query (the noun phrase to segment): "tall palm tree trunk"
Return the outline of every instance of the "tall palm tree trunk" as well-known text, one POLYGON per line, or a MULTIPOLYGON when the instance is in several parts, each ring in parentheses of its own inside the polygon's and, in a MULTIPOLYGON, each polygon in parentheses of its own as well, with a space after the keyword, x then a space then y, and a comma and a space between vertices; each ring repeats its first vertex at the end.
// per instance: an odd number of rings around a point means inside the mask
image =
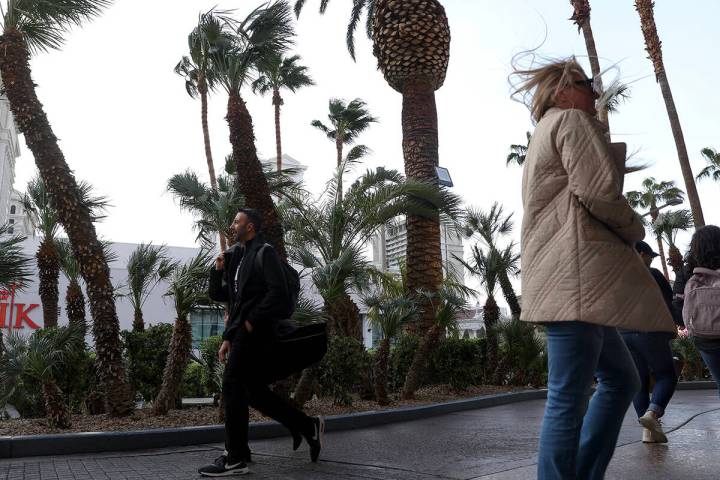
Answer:
POLYGON ((671 126, 671 130, 675 141, 679 161, 696 229, 705 225, 702 209, 690 163, 679 118, 667 77, 662 56, 661 43, 657 31, 653 12, 654 4, 653 0, 636 0, 635 5, 640 17, 642 30, 646 45, 646 49, 653 64, 657 82, 659 83, 671 126))
POLYGON ((263 230, 267 239, 285 262, 287 258, 282 227, 270 193, 266 178, 257 155, 252 119, 244 101, 237 93, 230 93, 228 101, 228 109, 226 119, 229 126, 233 157, 235 161, 237 170, 237 179, 240 191, 245 197, 247 206, 258 210, 263 217, 264 223, 263 230))
POLYGON ((85 299, 80 286, 76 280, 71 280, 66 291, 66 309, 69 322, 70 325, 76 325, 81 328, 84 337, 87 327, 85 313, 85 299))
POLYGON ((668 250, 668 257, 669 263, 676 277, 681 271, 683 267, 683 260, 682 255, 677 246, 671 243, 668 250))
POLYGON ((59 292, 58 287, 60 268, 60 260, 52 238, 45 237, 42 242, 36 255, 39 275, 39 291, 43 312, 43 320, 45 328, 56 327, 58 323, 59 311, 59 292))
POLYGON ((133 331, 137 332, 141 332, 145 330, 144 325, 144 319, 142 311, 143 310, 139 307, 134 308, 133 327, 133 331))
MULTIPOLYGON (((342 136, 338 132, 336 139, 336 152, 337 166, 339 169, 342 163, 343 149, 343 140, 342 136)), ((342 201, 343 195, 343 185, 342 178, 340 178, 337 185, 337 194, 339 201, 342 201)))
POLYGON ((48 426, 52 428, 60 428, 65 429, 71 427, 71 418, 69 409, 62 391, 53 378, 49 378, 43 381, 43 394, 45 405, 48 426))
POLYGON ((489 295, 483 308, 483 318, 486 330, 487 346, 487 372, 490 374, 495 374, 498 364, 498 357, 499 349, 496 328, 499 318, 499 308, 493 296, 489 295))
POLYGON ((130 413, 134 407, 130 397, 130 388, 126 381, 119 339, 119 324, 114 303, 114 292, 102 245, 98 240, 90 213, 83 205, 82 198, 72 173, 67 164, 41 104, 37 97, 29 66, 29 53, 22 34, 15 29, 8 29, 0 38, 0 72, 15 121, 35 159, 39 172, 49 191, 51 204, 58 214, 60 221, 68 235, 75 257, 81 265, 81 273, 86 283, 93 321, 93 327, 98 363, 106 393, 108 408, 110 415, 124 415, 130 413))
POLYGON ((657 236, 656 238, 658 245, 658 251, 661 261, 664 276, 669 282, 669 276, 663 243, 660 236, 657 236))
MULTIPOLYGON (((203 134, 205 153, 211 186, 215 192, 218 188, 217 181, 212 154, 209 133, 208 118, 208 102, 207 97, 208 91, 206 82, 204 77, 201 72, 198 81, 198 90, 200 95, 201 105, 201 121, 203 134)), ((227 241, 224 235, 220 232, 218 233, 221 251, 225 251, 227 248, 227 241)))
POLYGON ((283 100, 277 88, 273 89, 273 98, 272 102, 274 106, 275 124, 276 148, 276 156, 277 170, 278 172, 282 170, 282 152, 281 137, 280 114, 280 108, 283 103, 283 100))
POLYGON ((363 343, 362 323, 359 309, 348 293, 342 293, 337 299, 327 304, 326 310, 334 321, 337 335, 345 336, 354 338, 363 343))
POLYGON ((513 287, 508 276, 506 272, 501 272, 498 277, 502 292, 504 297, 507 302, 510 309, 511 314, 514 319, 519 319, 521 312, 521 308, 513 287))
POLYGON ((414 356, 403 386, 402 399, 409 399, 413 398, 416 391, 420 386, 427 368, 430 356, 444 331, 442 326, 436 324, 426 331, 421 340, 417 351, 414 356))
POLYGON ((301 409, 307 401, 312 397, 316 376, 316 371, 314 367, 309 367, 304 369, 294 391, 293 399, 296 405, 301 409))
POLYGON ((383 405, 387 405, 389 402, 387 391, 387 377, 390 349, 390 338, 383 338, 376 354, 375 371, 375 391, 378 404, 383 405))
POLYGON ((183 378, 189 360, 192 343, 192 333, 190 325, 186 318, 178 318, 175 323, 168 356, 166 362, 163 374, 163 380, 161 388, 156 398, 153 403, 153 413, 157 415, 165 415, 174 406, 183 378))
MULTIPOLYGON (((403 149, 406 176, 411 179, 437 184, 437 174, 435 168, 438 164, 438 128, 434 89, 432 83, 422 80, 409 80, 404 83, 402 115, 403 149)), ((441 284, 443 277, 439 214, 435 214, 434 218, 428 218, 412 215, 407 216, 407 248, 406 253, 408 290, 412 292, 419 290, 430 292, 436 292, 441 284)), ((434 324, 434 313, 428 299, 422 299, 420 306, 421 314, 416 324, 411 324, 409 330, 413 333, 421 335, 434 324)))

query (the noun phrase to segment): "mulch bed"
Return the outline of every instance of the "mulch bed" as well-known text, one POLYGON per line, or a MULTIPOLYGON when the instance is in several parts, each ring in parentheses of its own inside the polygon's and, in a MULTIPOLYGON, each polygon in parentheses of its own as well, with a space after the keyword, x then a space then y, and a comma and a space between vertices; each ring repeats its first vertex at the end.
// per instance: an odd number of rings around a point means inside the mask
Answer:
MULTIPOLYGON (((165 416, 153 416, 149 408, 137 410, 131 416, 120 418, 112 418, 107 415, 73 415, 72 420, 72 428, 65 430, 48 428, 45 418, 27 419, 14 419, 0 422, 0 436, 11 436, 79 432, 123 431, 213 425, 218 425, 217 408, 210 406, 200 406, 198 407, 186 407, 181 410, 172 410, 165 416)), ((523 389, 518 387, 494 386, 473 386, 463 391, 456 391, 447 385, 438 385, 423 388, 417 391, 415 400, 403 401, 393 397, 390 405, 380 407, 376 402, 358 399, 354 399, 352 406, 343 406, 333 405, 332 399, 327 398, 313 399, 306 404, 304 410, 310 415, 335 415, 435 403, 471 397, 509 392, 523 389)), ((251 421, 262 421, 267 419, 251 408, 250 413, 251 421)))

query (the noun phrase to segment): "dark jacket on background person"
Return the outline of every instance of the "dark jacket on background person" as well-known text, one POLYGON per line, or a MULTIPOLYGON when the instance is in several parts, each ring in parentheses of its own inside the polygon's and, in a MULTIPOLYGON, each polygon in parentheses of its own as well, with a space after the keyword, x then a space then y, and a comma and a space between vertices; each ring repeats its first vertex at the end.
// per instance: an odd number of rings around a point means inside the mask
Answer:
POLYGON ((682 312, 684 303, 684 292, 687 281, 690 276, 687 271, 688 266, 684 265, 680 271, 676 273, 675 280, 673 286, 673 305, 675 312, 679 312, 679 319, 681 323, 677 324, 684 328, 685 326, 682 316, 682 312))
POLYGON ((262 271, 258 271, 256 255, 266 241, 260 234, 243 246, 237 243, 224 252, 224 270, 218 271, 212 266, 210 274, 209 295, 212 300, 219 302, 227 302, 229 313, 228 324, 223 334, 223 340, 247 342, 251 339, 266 340, 272 337, 274 322, 288 318, 292 314, 292 308, 280 257, 272 247, 263 248, 262 271), (254 331, 249 334, 244 326, 246 321, 252 325, 254 331), (234 288, 237 271, 237 292, 234 288))
POLYGON ((673 289, 661 271, 650 266, 650 272, 658 284, 662 293, 663 298, 672 316, 674 322, 679 326, 684 326, 682 318, 682 310, 677 310, 674 304, 674 298, 673 289))

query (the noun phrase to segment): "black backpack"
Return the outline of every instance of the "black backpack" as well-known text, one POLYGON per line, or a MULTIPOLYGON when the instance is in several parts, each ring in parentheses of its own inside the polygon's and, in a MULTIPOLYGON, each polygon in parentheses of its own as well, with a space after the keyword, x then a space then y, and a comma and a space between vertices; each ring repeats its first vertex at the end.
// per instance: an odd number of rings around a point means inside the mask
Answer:
MULTIPOLYGON (((281 261, 284 277, 289 295, 293 313, 294 311, 299 297, 300 289, 300 277, 298 272, 286 262, 281 261)), ((257 252, 255 260, 256 264, 256 271, 263 272, 263 255, 265 248, 272 247, 269 243, 265 243, 257 252)))

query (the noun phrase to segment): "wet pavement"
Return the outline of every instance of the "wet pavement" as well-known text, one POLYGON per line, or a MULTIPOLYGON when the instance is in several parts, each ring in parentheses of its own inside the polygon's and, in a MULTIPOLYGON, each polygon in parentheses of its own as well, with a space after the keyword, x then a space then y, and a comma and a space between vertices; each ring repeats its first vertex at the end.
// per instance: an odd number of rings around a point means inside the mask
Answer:
MULTIPOLYGON (((306 447, 292 453, 290 437, 252 442, 253 460, 248 478, 281 480, 370 479, 406 480, 441 479, 465 480, 480 479, 535 479, 536 450, 544 400, 519 403, 434 417, 424 420, 349 431, 327 433, 321 462, 311 465, 306 447)), ((678 391, 663 419, 670 443, 666 445, 648 445, 640 443, 641 429, 632 410, 628 412, 619 440, 619 445, 607 474, 607 479, 671 479, 720 480, 720 401, 716 390, 678 391)), ((197 479, 197 467, 209 462, 221 453, 222 445, 203 446, 136 452, 0 460, 0 480, 154 480, 197 479)))

